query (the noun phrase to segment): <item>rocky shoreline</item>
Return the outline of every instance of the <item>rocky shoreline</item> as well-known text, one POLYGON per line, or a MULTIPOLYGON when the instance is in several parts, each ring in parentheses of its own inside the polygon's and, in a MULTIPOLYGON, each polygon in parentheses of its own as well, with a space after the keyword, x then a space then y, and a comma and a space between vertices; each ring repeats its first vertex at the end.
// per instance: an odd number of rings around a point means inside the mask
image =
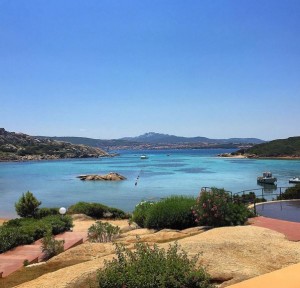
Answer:
POLYGON ((300 156, 299 155, 285 156, 272 157, 260 156, 253 154, 238 154, 226 153, 222 153, 217 155, 218 157, 229 158, 233 158, 246 159, 244 158, 251 159, 266 159, 283 160, 299 160, 300 158, 300 156))
POLYGON ((46 139, 41 139, 21 133, 8 132, 4 128, 0 128, 0 161, 4 162, 13 161, 28 161, 51 160, 79 158, 88 158, 109 157, 113 156, 99 148, 78 144, 73 144, 66 142, 57 141, 45 138, 46 139))

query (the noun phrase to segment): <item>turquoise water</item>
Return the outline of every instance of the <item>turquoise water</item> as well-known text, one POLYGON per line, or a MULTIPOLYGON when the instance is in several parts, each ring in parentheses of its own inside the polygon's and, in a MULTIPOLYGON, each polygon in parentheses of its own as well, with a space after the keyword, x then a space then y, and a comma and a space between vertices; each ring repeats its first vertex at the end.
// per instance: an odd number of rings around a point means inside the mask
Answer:
POLYGON ((29 190, 41 201, 43 207, 67 207, 79 201, 98 202, 111 206, 120 208, 126 211, 132 211, 135 205, 144 199, 159 198, 174 194, 197 196, 202 186, 213 186, 236 192, 247 189, 260 188, 256 182, 256 178, 261 175, 263 171, 272 171, 274 176, 278 178, 278 186, 289 186, 288 179, 294 176, 298 176, 300 172, 300 160, 265 160, 217 158, 217 154, 230 151, 218 149, 203 149, 199 150, 135 151, 121 151, 120 157, 108 158, 27 162, 0 163, 0 217, 15 217, 14 204, 24 192, 29 190), (105 174, 110 172, 116 172, 126 176, 127 180, 119 182, 85 182, 75 177, 82 174, 105 174), (146 160, 141 160, 140 155, 145 153, 150 157, 146 160), (135 187, 135 181, 139 175, 138 183, 135 187))

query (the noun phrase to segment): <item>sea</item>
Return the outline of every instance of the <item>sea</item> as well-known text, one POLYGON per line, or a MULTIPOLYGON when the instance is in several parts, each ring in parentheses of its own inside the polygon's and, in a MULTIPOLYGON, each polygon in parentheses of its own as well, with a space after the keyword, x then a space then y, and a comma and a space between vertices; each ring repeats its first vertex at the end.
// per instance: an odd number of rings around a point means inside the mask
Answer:
POLYGON ((235 151, 227 149, 197 149, 193 150, 159 150, 135 151, 131 150, 117 151, 120 156, 105 158, 71 159, 63 160, 19 162, 0 162, 0 218, 16 217, 15 204, 24 192, 31 191, 38 200, 42 202, 41 207, 68 207, 80 201, 91 202, 97 202, 131 212, 138 203, 144 200, 156 200, 173 195, 183 195, 197 197, 202 187, 213 187, 222 188, 233 193, 252 189, 259 195, 264 188, 265 195, 269 193, 269 198, 281 187, 289 187, 288 178, 300 175, 300 160, 248 159, 222 158, 216 155, 235 151), (126 177, 127 180, 115 182, 107 181, 82 181, 76 177, 85 174, 106 174, 110 172, 116 172, 126 177), (271 171, 278 180, 277 186, 266 189, 257 184, 257 177, 262 175, 263 171, 271 171), (141 160, 141 154, 147 155, 148 159, 141 160))

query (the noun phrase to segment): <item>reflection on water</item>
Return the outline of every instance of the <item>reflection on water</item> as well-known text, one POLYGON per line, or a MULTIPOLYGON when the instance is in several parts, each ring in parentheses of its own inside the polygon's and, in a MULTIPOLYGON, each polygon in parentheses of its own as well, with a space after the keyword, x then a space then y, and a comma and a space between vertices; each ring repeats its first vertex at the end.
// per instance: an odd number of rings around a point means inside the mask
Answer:
POLYGON ((263 188, 263 192, 266 193, 273 193, 277 191, 277 184, 270 184, 260 183, 256 183, 263 188))
POLYGON ((278 219, 285 220, 287 221, 300 222, 300 200, 297 200, 293 201, 289 201, 271 202, 257 205, 256 210, 258 214, 263 216, 278 219))

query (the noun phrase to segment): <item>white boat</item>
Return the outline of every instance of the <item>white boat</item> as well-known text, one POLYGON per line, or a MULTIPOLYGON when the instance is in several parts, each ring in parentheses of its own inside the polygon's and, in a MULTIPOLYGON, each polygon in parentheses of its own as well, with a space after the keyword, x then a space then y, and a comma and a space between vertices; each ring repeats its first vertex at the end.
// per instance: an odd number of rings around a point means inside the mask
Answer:
POLYGON ((275 184, 273 183, 277 182, 277 178, 272 176, 272 173, 270 172, 263 172, 263 176, 261 176, 257 177, 257 181, 258 183, 271 184, 275 184))
POLYGON ((148 159, 148 156, 146 155, 142 155, 141 154, 140 159, 148 159))
POLYGON ((289 183, 292 183, 296 184, 300 183, 300 177, 292 177, 294 178, 289 179, 289 183))

